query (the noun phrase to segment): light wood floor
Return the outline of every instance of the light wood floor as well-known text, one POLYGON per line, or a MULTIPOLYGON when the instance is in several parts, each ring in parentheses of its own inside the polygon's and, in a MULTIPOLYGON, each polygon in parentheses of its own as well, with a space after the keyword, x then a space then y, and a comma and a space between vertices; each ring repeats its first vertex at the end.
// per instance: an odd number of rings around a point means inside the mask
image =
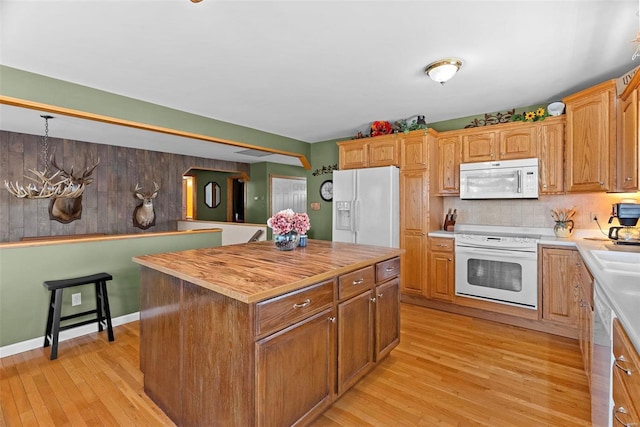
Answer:
MULTIPOLYGON (((589 395, 577 341, 546 334, 403 304, 401 344, 371 373, 340 399, 315 422, 314 426, 519 426, 590 426, 589 395)), ((115 327, 116 341, 109 344, 105 334, 95 334, 60 343, 58 360, 50 361, 48 349, 39 349, 0 359, 0 425, 13 426, 174 426, 143 392, 142 375, 138 368, 138 322, 115 327)))

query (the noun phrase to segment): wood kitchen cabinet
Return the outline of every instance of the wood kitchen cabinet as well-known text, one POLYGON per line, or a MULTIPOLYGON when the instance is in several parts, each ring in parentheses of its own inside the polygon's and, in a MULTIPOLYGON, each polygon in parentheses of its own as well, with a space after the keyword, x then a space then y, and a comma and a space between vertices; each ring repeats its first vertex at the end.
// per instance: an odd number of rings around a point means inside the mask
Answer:
POLYGON ((617 318, 613 322, 613 354, 615 359, 614 363, 612 377, 614 407, 612 415, 612 426, 620 425, 631 426, 640 425, 640 356, 626 334, 623 327, 617 318))
POLYGON ((455 295, 455 284, 454 239, 450 238, 429 237, 430 257, 429 271, 430 277, 427 294, 429 298, 452 302, 455 295))
POLYGON ((554 247, 542 247, 541 252, 542 308, 542 320, 551 321, 562 324, 577 330, 578 312, 576 305, 576 287, 573 278, 578 255, 577 250, 554 247))
POLYGON ((437 161, 438 173, 438 180, 437 195, 456 195, 460 193, 460 178, 459 167, 461 160, 461 144, 459 135, 453 135, 438 138, 438 157, 437 161))
POLYGON ((428 169, 413 171, 401 171, 400 176, 400 210, 402 214, 400 220, 401 225, 400 236, 400 247, 406 251, 402 259, 402 292, 418 296, 424 296, 427 276, 428 256, 428 246, 427 236, 429 223, 428 218, 428 169))
MULTIPOLYGON (((401 294, 422 297, 426 297, 426 287, 429 279, 428 272, 429 258, 427 232, 442 228, 442 213, 443 199, 436 195, 437 165, 432 161, 428 161, 424 168, 420 169, 400 170, 400 247, 405 250, 402 262, 401 294)), ((436 136, 431 131, 426 134, 426 151, 427 159, 436 159, 438 146, 436 136)))
POLYGON ((395 258, 376 264, 375 268, 371 266, 348 273, 339 277, 338 330, 338 343, 337 383, 338 395, 342 394, 372 369, 375 363, 385 357, 399 342, 399 290, 400 258, 395 258))
POLYGON ((491 131, 480 131, 476 130, 471 133, 464 133, 461 138, 462 142, 462 163, 491 161, 497 159, 497 132, 491 131))
POLYGON ((615 107, 614 103, 616 90, 615 80, 610 80, 562 99, 566 106, 566 134, 565 149, 566 171, 565 186, 567 192, 608 191, 613 189, 613 182, 616 132, 615 127, 615 107))
POLYGON ((550 117, 537 124, 539 157, 539 194, 562 194, 564 191, 564 145, 565 123, 565 115, 555 117, 550 117))
POLYGON ((369 138, 365 138, 354 140, 338 142, 339 152, 339 170, 349 169, 388 166, 390 165, 399 166, 399 137, 395 134, 391 134, 369 138))
POLYGON ((593 278, 579 253, 575 253, 575 259, 576 263, 575 266, 573 279, 576 296, 576 306, 578 314, 578 337, 583 360, 584 368, 590 384, 591 382, 591 366, 593 358, 593 319, 594 315, 593 310, 594 305, 593 298, 593 278))
POLYGON ((257 426, 273 426, 292 425, 305 422, 315 417, 331 404, 334 391, 335 312, 333 308, 329 308, 316 315, 295 324, 256 343, 256 402, 257 426), (305 383, 304 387, 297 387, 300 382, 305 383))
POLYGON ((400 285, 400 258, 396 258, 376 264, 376 288, 375 292, 376 314, 376 324, 375 357, 376 361, 380 361, 390 353, 392 349, 396 347, 400 339, 400 313, 399 309, 400 285))
POLYGON ((535 123, 519 123, 498 125, 491 131, 483 131, 476 129, 473 131, 466 130, 462 135, 462 163, 502 160, 508 160, 537 157, 538 153, 538 147, 537 143, 538 139, 535 123))
POLYGON ((424 131, 403 134, 400 138, 400 170, 417 170, 426 169, 428 160, 427 151, 427 138, 424 131))
MULTIPOLYGON (((616 187, 617 191, 628 192, 633 192, 638 190, 639 159, 639 148, 638 135, 639 127, 638 89, 636 87, 629 91, 625 90, 619 99, 618 110, 618 136, 616 156, 616 187)), ((633 79, 630 85, 634 84, 635 82, 640 83, 640 79, 633 79)))

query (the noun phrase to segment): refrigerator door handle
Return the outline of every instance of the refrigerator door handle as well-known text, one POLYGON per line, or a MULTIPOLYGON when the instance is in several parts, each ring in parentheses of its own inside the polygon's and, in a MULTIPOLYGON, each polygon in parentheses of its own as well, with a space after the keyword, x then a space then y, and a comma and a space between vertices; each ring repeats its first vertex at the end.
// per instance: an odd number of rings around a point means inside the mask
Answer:
POLYGON ((352 230, 357 233, 358 231, 358 222, 360 201, 356 200, 352 202, 353 204, 354 209, 353 211, 354 215, 352 217, 352 230))

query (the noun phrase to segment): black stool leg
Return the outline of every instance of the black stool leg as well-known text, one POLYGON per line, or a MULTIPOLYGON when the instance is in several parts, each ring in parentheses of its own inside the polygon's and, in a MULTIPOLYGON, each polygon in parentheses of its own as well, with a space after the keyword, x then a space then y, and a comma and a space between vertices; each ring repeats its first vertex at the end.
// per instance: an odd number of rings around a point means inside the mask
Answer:
POLYGON ((50 301, 47 319, 47 323, 46 328, 43 347, 48 347, 50 344, 50 337, 52 333, 52 326, 54 314, 55 291, 52 290, 50 293, 50 301))
POLYGON ((96 307, 98 327, 98 332, 103 331, 103 323, 104 319, 102 311, 102 290, 99 282, 95 282, 95 291, 96 307))
POLYGON ((105 316, 107 324, 108 338, 109 341, 114 341, 114 336, 111 318, 110 308, 106 286, 106 281, 101 281, 100 284, 102 290, 101 294, 104 306, 105 316))
POLYGON ((58 343, 59 339, 60 325, 61 312, 62 304, 62 299, 63 289, 57 289, 52 293, 55 293, 54 310, 53 315, 52 330, 51 334, 52 338, 52 346, 51 351, 50 360, 55 360, 57 357, 58 343))

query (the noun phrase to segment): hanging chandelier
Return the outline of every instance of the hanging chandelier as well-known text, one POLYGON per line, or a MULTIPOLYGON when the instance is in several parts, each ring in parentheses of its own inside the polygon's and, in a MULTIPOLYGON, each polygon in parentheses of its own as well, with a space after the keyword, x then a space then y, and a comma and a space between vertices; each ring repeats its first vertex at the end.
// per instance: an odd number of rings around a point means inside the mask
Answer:
POLYGON ((78 198, 84 191, 85 187, 85 183, 77 183, 73 182, 73 177, 57 166, 53 157, 49 158, 48 151, 48 140, 49 120, 55 117, 48 115, 40 115, 45 121, 45 133, 42 139, 42 150, 41 154, 44 167, 42 171, 35 169, 28 169, 33 176, 24 175, 24 177, 32 182, 25 186, 16 181, 15 183, 5 180, 5 188, 15 197, 29 199, 78 198), (58 170, 54 173, 50 172, 48 166, 49 161, 58 170))

